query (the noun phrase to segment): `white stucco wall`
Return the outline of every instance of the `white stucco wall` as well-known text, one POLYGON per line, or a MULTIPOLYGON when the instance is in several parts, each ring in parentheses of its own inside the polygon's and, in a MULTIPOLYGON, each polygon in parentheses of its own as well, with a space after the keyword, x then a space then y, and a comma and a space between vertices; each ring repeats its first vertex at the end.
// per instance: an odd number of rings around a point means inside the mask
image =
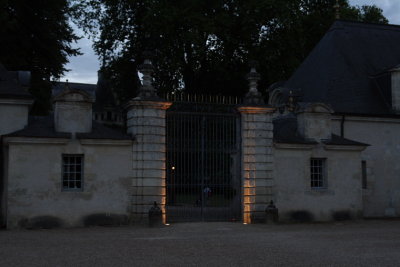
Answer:
POLYGON ((328 221, 332 220, 335 212, 347 212, 352 218, 356 218, 360 216, 362 212, 362 200, 360 151, 326 150, 323 145, 309 146, 294 145, 284 148, 282 144, 275 144, 274 154, 275 158, 275 169, 274 171, 276 179, 275 196, 275 202, 276 206, 279 210, 280 219, 284 221, 291 220, 294 212, 304 211, 309 212, 315 221, 328 221), (312 189, 310 179, 310 158, 326 158, 327 173, 327 189, 312 189))
MULTIPOLYGON (((400 156, 400 119, 379 118, 367 117, 352 117, 346 116, 344 124, 344 137, 366 143, 372 145, 362 152, 362 160, 366 160, 367 168, 367 189, 363 189, 364 209, 364 217, 380 217, 391 214, 393 211, 395 216, 400 216, 400 166, 399 162, 400 156)), ((340 133, 341 117, 334 117, 333 124, 333 132, 339 135, 340 133)))
POLYGON ((38 142, 38 138, 30 140, 26 138, 12 138, 9 144, 8 170, 7 213, 7 228, 14 228, 25 219, 29 219, 39 216, 53 216, 59 218, 65 227, 74 226, 82 226, 85 216, 94 214, 111 215, 109 214, 128 215, 130 207, 130 197, 129 190, 131 182, 131 169, 132 159, 131 144, 120 145, 102 144, 94 144, 100 142, 95 140, 91 145, 82 145, 79 140, 65 140, 66 144, 58 143, 64 140, 55 139, 34 144, 29 142, 38 142), (82 192, 66 192, 61 190, 62 154, 84 154, 84 174, 83 181, 84 186, 82 192))

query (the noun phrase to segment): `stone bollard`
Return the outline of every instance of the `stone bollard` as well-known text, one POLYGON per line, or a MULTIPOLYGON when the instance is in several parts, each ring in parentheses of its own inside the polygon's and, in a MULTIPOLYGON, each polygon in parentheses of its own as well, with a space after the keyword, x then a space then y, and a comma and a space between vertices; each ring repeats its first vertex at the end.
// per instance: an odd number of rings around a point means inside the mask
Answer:
POLYGON ((160 208, 158 206, 156 201, 154 201, 154 203, 152 207, 150 209, 148 213, 149 222, 149 226, 152 227, 162 226, 163 224, 162 216, 162 212, 160 208))
POLYGON ((265 210, 266 214, 266 223, 271 224, 278 223, 279 219, 278 209, 277 209, 272 200, 271 199, 270 203, 265 210))

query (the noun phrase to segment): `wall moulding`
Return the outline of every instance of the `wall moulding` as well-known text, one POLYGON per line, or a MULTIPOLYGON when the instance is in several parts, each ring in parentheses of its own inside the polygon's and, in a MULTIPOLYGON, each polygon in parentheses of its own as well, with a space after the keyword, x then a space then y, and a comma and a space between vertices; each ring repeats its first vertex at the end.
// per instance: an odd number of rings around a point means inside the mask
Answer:
POLYGON ((135 100, 131 100, 125 105, 125 109, 132 108, 130 107, 135 106, 135 108, 146 109, 160 109, 165 110, 169 108, 172 104, 172 102, 162 101, 145 101, 135 100))
POLYGON ((239 112, 246 114, 258 114, 269 113, 273 113, 276 109, 272 107, 266 106, 241 106, 237 108, 239 112))

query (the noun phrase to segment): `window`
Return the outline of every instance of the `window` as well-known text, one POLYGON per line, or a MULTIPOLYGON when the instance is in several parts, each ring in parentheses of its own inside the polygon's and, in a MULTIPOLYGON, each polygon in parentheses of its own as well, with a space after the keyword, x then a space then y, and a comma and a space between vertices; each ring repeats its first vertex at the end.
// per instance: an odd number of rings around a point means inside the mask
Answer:
POLYGON ((326 168, 326 159, 314 158, 313 157, 310 161, 310 166, 311 184, 311 188, 325 188, 327 187, 326 180, 326 172, 325 174, 326 168))
POLYGON ((67 191, 81 191, 83 187, 83 155, 69 154, 64 154, 62 158, 62 190, 67 191))
POLYGON ((366 161, 362 161, 362 187, 363 189, 367 189, 367 168, 366 161))

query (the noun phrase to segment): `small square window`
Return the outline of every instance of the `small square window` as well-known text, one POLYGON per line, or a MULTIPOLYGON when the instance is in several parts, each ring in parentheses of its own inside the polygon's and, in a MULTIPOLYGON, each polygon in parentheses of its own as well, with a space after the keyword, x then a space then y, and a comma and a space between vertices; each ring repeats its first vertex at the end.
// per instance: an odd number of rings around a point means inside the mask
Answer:
POLYGON ((326 159, 316 158, 312 158, 310 161, 310 175, 311 181, 310 179, 311 184, 311 188, 315 188, 316 189, 321 188, 325 188, 327 187, 326 178, 326 159))
POLYGON ((71 154, 64 154, 62 157, 62 191, 82 191, 83 177, 83 155, 71 154))

